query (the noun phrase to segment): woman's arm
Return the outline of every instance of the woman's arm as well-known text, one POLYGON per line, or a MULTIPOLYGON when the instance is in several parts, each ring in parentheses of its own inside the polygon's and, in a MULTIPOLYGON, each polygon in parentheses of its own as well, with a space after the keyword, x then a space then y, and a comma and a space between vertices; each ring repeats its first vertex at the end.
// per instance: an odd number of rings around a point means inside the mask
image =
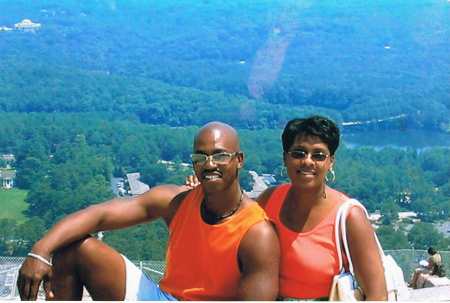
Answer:
POLYGON ((364 212, 358 207, 352 207, 349 212, 346 222, 349 249, 353 264, 356 278, 365 295, 365 300, 370 301, 374 301, 387 300, 387 295, 386 284, 384 276, 384 270, 378 247, 375 238, 374 231, 364 212))

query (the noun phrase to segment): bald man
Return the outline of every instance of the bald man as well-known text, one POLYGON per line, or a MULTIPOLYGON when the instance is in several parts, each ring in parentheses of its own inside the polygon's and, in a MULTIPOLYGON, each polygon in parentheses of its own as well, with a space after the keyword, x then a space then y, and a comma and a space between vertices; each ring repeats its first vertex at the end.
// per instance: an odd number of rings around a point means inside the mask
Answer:
POLYGON ((21 300, 36 300, 39 285, 43 281, 47 299, 59 300, 80 300, 84 285, 94 300, 275 300, 278 290, 279 245, 276 234, 259 205, 245 196, 239 184, 238 173, 244 161, 236 131, 228 125, 218 122, 212 122, 201 128, 194 139, 192 161, 195 173, 202 185, 194 189, 172 185, 165 185, 154 187, 144 194, 127 200, 117 199, 94 205, 70 215, 60 221, 41 239, 35 244, 19 271, 18 286, 21 300), (149 279, 125 257, 104 243, 88 235, 95 232, 122 228, 153 220, 162 217, 169 228, 169 240, 166 258, 166 270, 159 286, 149 279))

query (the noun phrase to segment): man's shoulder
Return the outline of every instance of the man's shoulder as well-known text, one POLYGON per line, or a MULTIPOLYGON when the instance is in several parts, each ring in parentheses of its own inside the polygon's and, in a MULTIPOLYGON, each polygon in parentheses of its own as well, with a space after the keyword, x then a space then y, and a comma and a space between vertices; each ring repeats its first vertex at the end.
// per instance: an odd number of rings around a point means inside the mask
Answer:
POLYGON ((181 186, 170 184, 166 184, 153 187, 145 193, 141 195, 136 198, 141 203, 150 207, 156 207, 160 209, 160 210, 172 208, 173 202, 178 200, 184 196, 189 192, 190 188, 185 186, 181 186))
POLYGON ((183 193, 188 192, 190 188, 186 186, 182 186, 171 184, 163 184, 165 185, 160 185, 153 187, 149 190, 142 196, 145 198, 155 198, 166 199, 169 201, 173 199, 179 195, 183 193))
POLYGON ((248 253, 252 254, 263 251, 270 250, 279 245, 278 240, 274 226, 267 220, 262 220, 252 225, 245 234, 239 246, 239 253, 248 253))
POLYGON ((252 199, 248 198, 246 201, 246 207, 247 211, 245 214, 245 220, 247 221, 248 229, 247 233, 245 234, 245 238, 249 239, 248 238, 256 240, 263 238, 272 233, 274 230, 273 226, 267 216, 262 206, 256 201, 252 199))
POLYGON ((258 222, 257 222, 250 227, 246 235, 252 238, 254 237, 258 238, 261 237, 265 237, 273 232, 274 232, 274 228, 270 221, 266 218, 265 219, 258 222))

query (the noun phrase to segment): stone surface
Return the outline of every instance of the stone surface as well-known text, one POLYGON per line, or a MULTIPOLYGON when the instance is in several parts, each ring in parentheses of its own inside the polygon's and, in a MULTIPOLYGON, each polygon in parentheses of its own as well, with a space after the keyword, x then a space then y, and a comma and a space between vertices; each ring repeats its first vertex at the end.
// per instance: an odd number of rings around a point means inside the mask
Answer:
POLYGON ((420 274, 417 280, 417 288, 424 288, 440 286, 450 286, 450 279, 446 277, 440 277, 432 275, 426 274, 420 274))
POLYGON ((410 289, 410 296, 408 301, 425 301, 429 302, 446 301, 450 301, 450 285, 448 286, 440 286, 432 287, 417 289, 410 289))

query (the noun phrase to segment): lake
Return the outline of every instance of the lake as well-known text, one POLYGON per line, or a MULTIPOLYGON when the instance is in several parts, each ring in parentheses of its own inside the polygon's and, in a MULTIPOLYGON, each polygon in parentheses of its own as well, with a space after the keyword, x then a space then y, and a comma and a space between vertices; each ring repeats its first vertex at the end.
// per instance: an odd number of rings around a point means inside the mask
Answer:
POLYGON ((342 139, 345 145, 350 148, 362 146, 366 146, 373 147, 377 149, 388 147, 403 149, 411 148, 419 150, 422 150, 434 147, 441 147, 450 148, 450 134, 441 132, 421 130, 367 130, 369 131, 353 132, 343 132, 342 139))

